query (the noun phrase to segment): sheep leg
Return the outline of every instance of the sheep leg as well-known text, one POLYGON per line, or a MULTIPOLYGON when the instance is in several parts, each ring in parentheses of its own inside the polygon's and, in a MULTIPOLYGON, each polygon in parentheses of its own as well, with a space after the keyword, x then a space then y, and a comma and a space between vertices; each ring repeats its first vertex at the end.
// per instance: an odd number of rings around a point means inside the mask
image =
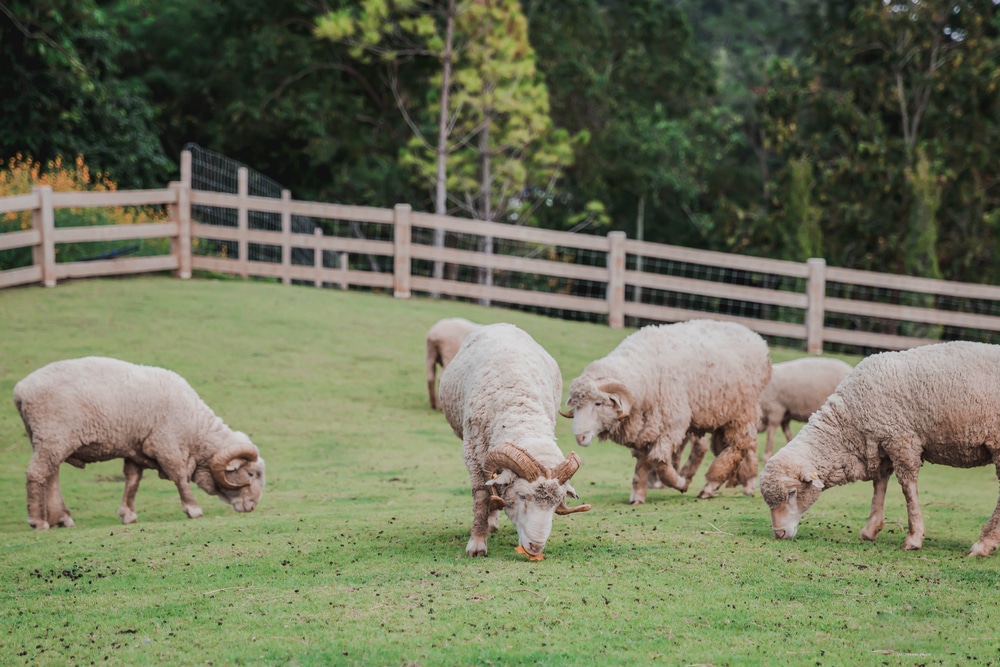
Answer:
POLYGON ((786 439, 786 443, 793 439, 792 429, 791 431, 790 425, 791 417, 782 422, 782 428, 786 439))
POLYGON ((708 440, 706 434, 698 437, 694 437, 691 442, 691 447, 687 461, 679 473, 682 477, 690 483, 700 467, 706 454, 708 447, 708 440))
POLYGON ((137 522, 137 515, 135 511, 135 501, 136 493, 143 475, 143 468, 129 459, 124 460, 123 472, 125 479, 125 488, 123 496, 118 512, 123 524, 131 524, 137 522))
POLYGON ((474 505, 473 512, 473 520, 470 538, 466 548, 467 556, 487 556, 487 537, 489 530, 489 504, 490 492, 483 484, 473 490, 474 505))
POLYGON ((48 519, 51 526, 73 527, 74 523, 61 494, 59 483, 59 469, 57 468, 55 474, 49 479, 47 506, 48 519))
POLYGON ((629 449, 636 460, 635 469, 632 482, 632 489, 629 502, 632 504, 641 504, 645 502, 647 490, 648 479, 651 472, 646 451, 634 448, 629 449))
POLYGON ((992 515, 982 530, 978 541, 970 549, 968 556, 988 556, 995 550, 1000 542, 1000 499, 992 515))
POLYGON ((649 450, 645 456, 647 466, 655 470, 658 477, 663 483, 682 492, 686 492, 690 480, 679 475, 676 468, 672 462, 676 450, 683 447, 687 433, 681 434, 667 434, 660 437, 649 450))
MULTIPOLYGON (((1000 499, 992 515, 985 525, 981 532, 979 539, 970 549, 968 556, 988 556, 995 550, 1000 542, 1000 499)), ((995 452, 995 465, 998 477, 1000 477, 1000 457, 995 452)))
POLYGON ((26 473, 26 486, 28 521, 29 525, 38 530, 45 530, 49 529, 48 514, 48 485, 52 476, 50 468, 38 455, 37 450, 29 463, 26 473))
POLYGON ((188 476, 173 469, 163 469, 163 462, 161 461, 161 468, 164 476, 174 482, 180 496, 183 510, 189 518, 195 519, 203 516, 203 512, 196 500, 191 490, 188 476))
POLYGON ((769 422, 767 426, 767 436, 763 458, 766 461, 772 456, 775 433, 777 428, 776 424, 769 422))
POLYGON ((925 535, 925 528, 919 503, 917 488, 916 474, 908 471, 902 471, 896 470, 897 477, 900 481, 907 509, 908 519, 908 534, 902 547, 906 550, 917 550, 921 548, 923 539, 925 535))
POLYGON ((884 526, 884 504, 889 478, 889 474, 884 474, 880 469, 879 474, 873 481, 873 485, 874 489, 869 518, 860 535, 860 539, 875 542, 880 532, 884 526))
POLYGON ((707 482, 697 497, 701 498, 710 498, 715 496, 721 486, 734 477, 744 485, 744 494, 753 495, 753 482, 756 477, 756 433, 755 426, 740 429, 734 428, 725 428, 714 431, 712 439, 712 451, 718 450, 716 458, 706 473, 707 482), (745 461, 745 457, 752 457, 753 461, 745 461), (717 448, 716 440, 720 441, 717 448))

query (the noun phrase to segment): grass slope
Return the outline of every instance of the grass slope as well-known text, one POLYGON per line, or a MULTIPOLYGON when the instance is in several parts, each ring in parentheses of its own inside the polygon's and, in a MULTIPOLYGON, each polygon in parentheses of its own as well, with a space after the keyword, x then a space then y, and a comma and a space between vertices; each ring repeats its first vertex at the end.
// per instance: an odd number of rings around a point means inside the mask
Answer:
MULTIPOLYGON (((877 545, 856 539, 869 511, 870 485, 859 484, 828 490, 806 516, 795 541, 774 540, 765 504, 732 491, 708 502, 672 491, 652 491, 645 506, 627 505, 633 459, 619 446, 605 442, 580 451, 584 462, 573 483, 594 511, 558 518, 543 562, 531 563, 515 553, 516 535, 505 517, 485 560, 464 557, 472 505, 459 443, 441 415, 428 409, 423 368, 423 335, 442 316, 514 322, 532 334, 559 361, 567 384, 587 363, 611 350, 629 332, 465 304, 249 282, 152 278, 68 282, 53 289, 0 290, 0 397, 0 613, 0 654, 3 664, 426 665, 519 664, 908 665, 998 664, 1000 558, 968 559, 963 556, 997 501, 994 469, 956 470, 928 465, 920 480, 928 534, 922 552, 901 551, 906 518, 897 484, 890 488, 886 529, 877 545), (122 490, 120 462, 62 469, 62 486, 77 527, 33 533, 25 523, 24 473, 31 449, 9 397, 14 383, 46 362, 92 353, 168 367, 184 375, 227 424, 250 433, 268 462, 268 481, 260 508, 245 516, 196 489, 206 517, 188 521, 171 484, 148 473, 136 499, 139 523, 123 528, 115 515, 122 490)), ((561 420, 557 434, 567 454, 573 443, 569 420, 561 420)), ((773 350, 776 362, 798 354, 773 350)))

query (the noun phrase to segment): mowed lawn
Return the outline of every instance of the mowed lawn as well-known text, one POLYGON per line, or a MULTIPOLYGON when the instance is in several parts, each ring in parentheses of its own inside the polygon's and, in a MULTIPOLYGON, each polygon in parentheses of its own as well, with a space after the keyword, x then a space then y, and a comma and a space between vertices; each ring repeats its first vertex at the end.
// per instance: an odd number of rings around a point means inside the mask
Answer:
MULTIPOLYGON (((560 420, 557 434, 564 453, 576 448, 584 462, 573 483, 593 511, 558 518, 541 563, 515 554, 516 534, 505 516, 484 560, 465 557, 472 503, 460 445, 441 413, 428 408, 424 372, 424 333, 440 317, 461 316, 480 322, 512 321, 533 335, 559 362, 566 384, 630 332, 477 305, 248 281, 146 277, 84 281, 0 291, 0 663, 6 665, 627 665, 987 665, 1000 663, 1000 556, 974 560, 964 556, 998 501, 994 468, 967 470, 925 466, 920 487, 928 533, 922 551, 903 552, 906 517, 897 483, 891 482, 885 530, 876 545, 857 539, 869 511, 870 483, 828 489, 806 515, 795 540, 774 540, 765 503, 731 488, 712 500, 696 500, 710 456, 689 494, 651 489, 646 505, 628 506, 632 459, 624 448, 609 442, 575 448, 569 420, 560 420), (77 527, 33 533, 26 521, 24 474, 31 448, 10 397, 16 381, 51 360, 103 354, 180 372, 230 426, 250 433, 267 462, 267 484, 259 509, 244 515, 195 488, 204 518, 187 520, 172 484, 148 472, 137 496, 138 524, 122 527, 116 514, 123 487, 120 461, 62 470, 62 488, 77 527)), ((801 355, 796 351, 774 349, 775 362, 801 355)))

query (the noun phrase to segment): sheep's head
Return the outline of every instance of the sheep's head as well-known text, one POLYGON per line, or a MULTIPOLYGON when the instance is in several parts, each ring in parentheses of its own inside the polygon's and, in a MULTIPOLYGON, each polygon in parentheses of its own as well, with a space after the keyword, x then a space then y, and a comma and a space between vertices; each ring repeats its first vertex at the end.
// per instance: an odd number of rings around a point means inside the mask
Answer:
POLYGON ((491 502, 491 510, 503 507, 518 533, 519 544, 530 557, 540 555, 551 532, 554 513, 564 514, 590 510, 589 504, 569 509, 565 502, 566 496, 577 497, 569 481, 580 465, 580 459, 574 452, 554 468, 546 468, 523 449, 511 443, 505 443, 490 450, 485 463, 485 472, 490 479, 486 483, 495 494, 491 502))
POLYGON ((240 432, 234 432, 233 442, 230 446, 218 452, 211 460, 209 468, 216 491, 222 500, 232 505, 237 512, 251 512, 260 501, 265 480, 265 462, 259 455, 259 451, 246 435, 240 432))
POLYGON ((800 519, 817 499, 825 485, 809 462, 800 457, 786 446, 769 459, 760 476, 760 488, 763 498, 770 509, 774 534, 780 539, 789 539, 795 536, 800 519))
POLYGON ((586 446, 591 444, 595 436, 603 440, 616 423, 628 417, 632 406, 632 395, 625 385, 615 380, 608 379, 596 383, 583 378, 577 378, 571 385, 567 405, 571 410, 560 414, 573 419, 573 432, 579 445, 586 446))

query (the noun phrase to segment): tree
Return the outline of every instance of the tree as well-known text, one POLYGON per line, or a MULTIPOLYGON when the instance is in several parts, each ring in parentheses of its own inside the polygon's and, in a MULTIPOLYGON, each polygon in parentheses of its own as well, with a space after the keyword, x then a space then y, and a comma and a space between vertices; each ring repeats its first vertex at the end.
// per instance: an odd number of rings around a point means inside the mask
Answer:
MULTIPOLYGON (((837 265, 874 270, 935 272, 927 254, 935 256, 943 275, 954 280, 996 280, 1000 275, 1000 265, 995 258, 996 217, 985 213, 997 207, 1000 167, 1000 93, 995 83, 995 64, 1000 56, 996 5, 991 3, 950 0, 899 2, 869 0, 846 3, 829 1, 813 26, 813 43, 798 64, 786 60, 775 63, 763 102, 768 150, 783 160, 808 153, 815 164, 816 182, 813 199, 821 209, 826 259, 837 265), (936 215, 927 206, 930 189, 917 192, 913 175, 921 173, 921 155, 927 159, 928 176, 940 190, 936 215), (910 260, 914 239, 921 239, 922 260, 916 265, 910 260), (937 239, 927 226, 937 216, 937 239)), ((777 179, 771 194, 776 217, 788 204, 788 179, 777 179)))
POLYGON ((152 114, 143 85, 121 79, 119 62, 128 55, 132 45, 119 38, 125 27, 115 12, 94 0, 18 0, 0 2, 0 88, 15 92, 0 96, 0 159, 10 159, 21 153, 44 164, 62 156, 69 161, 82 154, 92 169, 110 174, 123 188, 162 187, 175 167, 160 147, 152 114))

